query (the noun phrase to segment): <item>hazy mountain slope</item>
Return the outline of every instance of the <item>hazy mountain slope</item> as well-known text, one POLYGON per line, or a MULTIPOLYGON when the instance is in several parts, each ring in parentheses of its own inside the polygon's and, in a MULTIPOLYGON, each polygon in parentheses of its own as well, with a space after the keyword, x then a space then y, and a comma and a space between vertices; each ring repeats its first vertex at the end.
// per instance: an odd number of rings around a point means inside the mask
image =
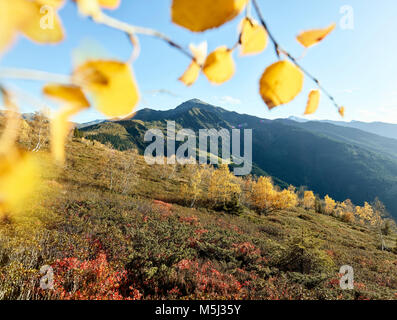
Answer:
POLYGON ((370 151, 381 152, 397 158, 397 140, 395 139, 387 138, 367 132, 362 130, 336 125, 329 123, 313 121, 307 122, 299 122, 288 120, 278 120, 287 124, 300 127, 336 140, 358 145, 370 151))
MULTIPOLYGON (((382 122, 369 122, 353 121, 349 122, 343 121, 321 120, 315 121, 311 121, 305 118, 291 116, 288 119, 293 121, 302 123, 313 122, 327 123, 339 126, 351 128, 355 128, 363 131, 378 135, 384 137, 395 139, 397 139, 397 124, 382 122)), ((389 119, 392 120, 394 119, 389 119)))
POLYGON ((328 194, 340 201, 349 198, 359 205, 378 196, 387 206, 393 215, 397 217, 397 144, 394 140, 385 138, 355 129, 340 127, 325 123, 316 122, 300 123, 284 120, 272 121, 228 111, 221 108, 215 107, 195 99, 186 102, 173 110, 157 111, 146 109, 139 111, 133 119, 114 123, 100 124, 83 129, 91 138, 104 142, 110 142, 121 150, 135 145, 142 153, 146 145, 142 137, 148 128, 166 129, 166 120, 175 120, 178 128, 190 128, 196 131, 203 128, 253 128, 253 150, 254 174, 268 174, 284 182, 298 186, 304 185, 323 196, 328 194))
POLYGON ((348 122, 338 121, 326 121, 328 122, 337 125, 346 127, 355 128, 368 132, 379 135, 385 137, 396 139, 397 139, 397 124, 386 123, 382 122, 373 122, 369 123, 357 121, 348 122))

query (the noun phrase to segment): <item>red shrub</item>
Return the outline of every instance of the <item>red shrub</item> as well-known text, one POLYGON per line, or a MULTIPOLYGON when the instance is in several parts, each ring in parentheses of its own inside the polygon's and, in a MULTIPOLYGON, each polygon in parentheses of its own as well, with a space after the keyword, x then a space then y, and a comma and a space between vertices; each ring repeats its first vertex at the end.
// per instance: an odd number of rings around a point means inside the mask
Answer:
POLYGON ((153 203, 154 207, 159 210, 163 218, 167 218, 172 215, 172 204, 168 203, 158 200, 154 200, 153 203))
POLYGON ((141 294, 136 289, 129 287, 126 291, 130 293, 127 295, 121 293, 121 287, 126 279, 126 271, 116 272, 109 264, 106 255, 101 252, 96 259, 81 261, 76 258, 65 258, 61 260, 57 260, 52 266, 54 273, 54 294, 58 299, 73 300, 135 300, 141 298, 141 294))
POLYGON ((183 277, 186 286, 186 290, 196 296, 202 296, 214 298, 220 298, 237 299, 242 298, 247 294, 238 280, 234 276, 222 273, 217 270, 210 261, 201 264, 197 261, 183 259, 176 265, 183 277))

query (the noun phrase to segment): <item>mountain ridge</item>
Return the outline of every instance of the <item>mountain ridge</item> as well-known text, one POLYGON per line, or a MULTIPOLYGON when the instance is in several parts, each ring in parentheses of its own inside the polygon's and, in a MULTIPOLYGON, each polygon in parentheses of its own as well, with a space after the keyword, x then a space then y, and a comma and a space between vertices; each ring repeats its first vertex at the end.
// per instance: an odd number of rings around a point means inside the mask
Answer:
POLYGON ((86 137, 103 142, 110 142, 118 149, 135 147, 142 153, 146 145, 143 141, 144 133, 150 128, 166 129, 166 120, 176 121, 177 128, 189 128, 195 130, 206 128, 224 128, 228 129, 239 128, 253 128, 253 173, 257 175, 269 175, 279 181, 282 187, 291 184, 297 186, 306 186, 322 196, 328 194, 340 201, 350 197, 357 204, 378 197, 386 204, 393 216, 397 217, 397 140, 383 137, 357 129, 319 122, 310 122, 300 123, 286 119, 269 120, 228 111, 222 108, 213 106, 199 100, 195 99, 184 102, 174 109, 164 111, 145 109, 138 111, 133 119, 98 124, 82 129, 86 137))

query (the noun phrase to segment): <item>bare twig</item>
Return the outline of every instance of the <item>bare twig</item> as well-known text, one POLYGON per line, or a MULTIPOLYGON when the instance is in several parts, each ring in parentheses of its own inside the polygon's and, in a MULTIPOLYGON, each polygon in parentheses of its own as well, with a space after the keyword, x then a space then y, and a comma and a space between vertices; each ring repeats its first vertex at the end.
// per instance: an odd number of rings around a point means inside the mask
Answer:
POLYGON ((0 78, 12 79, 27 80, 40 81, 49 82, 53 82, 67 84, 73 83, 71 77, 67 75, 57 74, 36 70, 30 69, 6 68, 0 68, 0 78))
POLYGON ((318 87, 332 102, 338 110, 340 106, 336 102, 333 96, 321 85, 319 80, 299 64, 296 58, 294 57, 288 52, 282 48, 273 35, 270 31, 264 19, 256 0, 251 0, 260 21, 262 25, 266 30, 274 46, 277 56, 280 60, 280 53, 282 53, 288 57, 300 70, 314 82, 315 82, 318 87))
POLYGON ((266 30, 274 46, 274 49, 276 54, 279 59, 280 57, 280 51, 279 49, 280 47, 278 43, 273 35, 270 31, 264 19, 256 0, 252 0, 252 3, 260 21, 262 25, 266 30))
POLYGON ((188 57, 193 60, 195 60, 195 58, 189 51, 178 44, 164 34, 156 30, 148 28, 138 26, 134 26, 111 17, 102 12, 99 14, 92 17, 92 19, 96 22, 121 31, 133 36, 139 34, 150 36, 158 38, 164 41, 181 52, 188 57))

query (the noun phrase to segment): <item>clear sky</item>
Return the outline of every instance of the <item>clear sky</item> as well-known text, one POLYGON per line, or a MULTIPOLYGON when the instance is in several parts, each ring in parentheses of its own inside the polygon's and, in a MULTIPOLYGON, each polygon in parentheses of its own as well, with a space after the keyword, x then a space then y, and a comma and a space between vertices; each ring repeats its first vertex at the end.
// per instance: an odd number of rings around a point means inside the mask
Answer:
MULTIPOLYGON (((346 120, 397 122, 397 38, 395 34, 397 27, 397 0, 257 0, 271 30, 282 46, 296 56, 302 56, 303 50, 294 38, 298 32, 307 29, 327 26, 334 21, 339 26, 330 36, 317 46, 311 48, 300 62, 303 66, 314 74, 335 97, 338 103, 346 107, 346 120), (354 29, 342 29, 340 23, 344 16, 340 9, 347 5, 352 6, 354 17, 354 29)), ((258 81, 265 68, 277 59, 270 45, 265 52, 257 56, 239 57, 238 51, 233 52, 237 68, 234 78, 220 86, 211 85, 203 74, 192 87, 187 88, 177 80, 189 64, 189 59, 160 40, 140 35, 141 53, 133 67, 142 97, 138 109, 146 107, 163 110, 175 107, 185 100, 196 98, 232 110, 265 118, 280 118, 292 116, 301 116, 304 110, 309 90, 316 87, 309 79, 305 79, 304 91, 293 102, 269 111, 259 96, 258 81)), ((93 55, 106 58, 128 59, 131 52, 131 46, 126 36, 121 32, 97 25, 91 21, 79 16, 74 3, 69 0, 60 12, 66 32, 66 38, 61 44, 54 46, 37 45, 21 37, 16 45, 0 61, 0 67, 33 68, 56 73, 67 74, 73 69, 73 59, 79 59, 93 55)), ((171 23, 170 14, 171 0, 123 0, 120 8, 107 14, 131 24, 158 29, 186 47, 191 43, 197 44, 207 39, 209 52, 221 45, 233 46, 237 38, 237 26, 241 17, 218 28, 197 35, 171 23)), ((311 118, 341 120, 336 110, 323 94, 318 112, 311 118)), ((43 83, 24 81, 7 82, 41 99, 40 89, 43 83)), ((83 122, 104 117, 91 109, 73 120, 83 122)), ((31 112, 35 108, 26 104, 22 106, 23 112, 31 112)))

